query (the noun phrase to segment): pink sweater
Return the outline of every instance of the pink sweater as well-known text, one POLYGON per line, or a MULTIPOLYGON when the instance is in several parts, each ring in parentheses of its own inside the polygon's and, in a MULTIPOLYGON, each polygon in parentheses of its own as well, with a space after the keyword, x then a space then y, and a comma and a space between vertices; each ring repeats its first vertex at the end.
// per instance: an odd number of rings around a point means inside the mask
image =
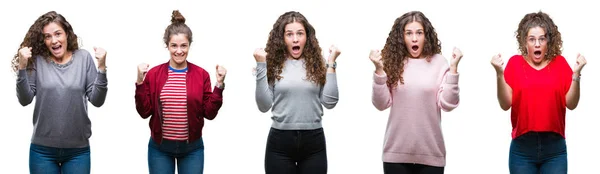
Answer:
POLYGON ((459 100, 458 74, 450 74, 447 60, 441 55, 434 55, 429 63, 426 59, 409 59, 405 65, 403 74, 404 84, 398 83, 397 87, 390 91, 386 83, 387 75, 381 75, 374 74, 374 78, 372 98, 373 105, 380 110, 384 110, 391 107, 391 109, 386 130, 383 154, 383 161, 390 163, 414 163, 442 167, 446 165, 445 156, 446 154, 443 135, 441 131, 441 110, 448 112, 452 110, 458 106, 459 100))

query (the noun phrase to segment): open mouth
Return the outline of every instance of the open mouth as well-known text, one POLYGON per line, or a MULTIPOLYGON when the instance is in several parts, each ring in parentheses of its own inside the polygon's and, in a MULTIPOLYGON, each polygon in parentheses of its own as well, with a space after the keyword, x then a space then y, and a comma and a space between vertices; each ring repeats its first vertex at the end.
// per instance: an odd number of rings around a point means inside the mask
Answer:
POLYGON ((55 45, 57 46, 52 46, 51 48, 53 52, 57 52, 60 51, 61 47, 62 49, 62 45, 55 45))
POLYGON ((293 46, 292 49, 293 52, 299 52, 300 50, 300 46, 293 46))
POLYGON ((419 46, 415 45, 416 46, 412 46, 411 49, 416 52, 419 48, 419 46))
POLYGON ((540 57, 542 56, 542 52, 540 51, 534 51, 534 56, 539 58, 540 57))

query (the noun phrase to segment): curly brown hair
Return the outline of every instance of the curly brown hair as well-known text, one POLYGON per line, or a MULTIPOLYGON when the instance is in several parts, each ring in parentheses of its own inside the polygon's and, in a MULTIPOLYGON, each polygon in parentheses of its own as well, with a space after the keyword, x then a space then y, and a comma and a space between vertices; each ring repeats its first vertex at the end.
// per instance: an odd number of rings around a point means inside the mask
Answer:
POLYGON ((281 75, 288 53, 286 45, 284 41, 284 31, 286 25, 295 22, 301 23, 304 27, 306 31, 307 41, 303 51, 302 56, 305 60, 306 75, 307 79, 317 84, 321 85, 325 85, 326 70, 325 63, 321 54, 321 49, 319 46, 315 33, 315 29, 301 13, 293 11, 289 11, 280 16, 275 23, 269 35, 268 41, 266 45, 265 52, 267 52, 266 60, 267 64, 267 77, 269 84, 274 84, 275 81, 284 78, 281 75))
POLYGON ((441 42, 438 38, 435 30, 428 18, 420 11, 412 11, 404 14, 395 20, 394 25, 393 25, 381 54, 382 56, 384 66, 384 70, 388 77, 387 82, 388 87, 391 89, 396 88, 398 80, 402 84, 404 84, 402 75, 404 71, 404 66, 410 54, 407 48, 404 39, 404 30, 406 25, 412 22, 419 22, 424 28, 425 38, 425 42, 423 50, 421 54, 426 57, 429 62, 433 55, 441 53, 441 42))
MULTIPOLYGON (((54 11, 50 11, 42 15, 31 25, 22 42, 19 47, 19 49, 25 47, 31 47, 32 57, 28 59, 27 67, 27 71, 33 70, 35 65, 36 56, 41 56, 50 62, 50 51, 45 44, 43 30, 45 26, 53 22, 59 25, 64 30, 67 35, 67 50, 72 52, 79 49, 78 37, 74 32, 72 27, 68 21, 60 14, 54 11)), ((18 56, 18 49, 17 52, 14 56, 11 62, 12 68, 14 72, 18 72, 19 61, 18 56)))
POLYGON ((165 34, 164 32, 163 40, 167 47, 172 36, 174 35, 181 34, 185 34, 188 40, 190 45, 191 45, 192 41, 192 32, 190 28, 185 24, 186 19, 183 16, 178 10, 173 10, 172 15, 171 23, 165 30, 165 34))
POLYGON ((519 47, 520 52, 525 56, 527 55, 527 34, 531 28, 540 27, 545 31, 545 36, 548 40, 547 44, 548 46, 547 54, 543 56, 545 59, 550 60, 557 56, 562 54, 562 43, 561 34, 558 30, 558 28, 548 14, 540 11, 539 12, 526 14, 520 22, 518 26, 518 30, 515 32, 519 47))

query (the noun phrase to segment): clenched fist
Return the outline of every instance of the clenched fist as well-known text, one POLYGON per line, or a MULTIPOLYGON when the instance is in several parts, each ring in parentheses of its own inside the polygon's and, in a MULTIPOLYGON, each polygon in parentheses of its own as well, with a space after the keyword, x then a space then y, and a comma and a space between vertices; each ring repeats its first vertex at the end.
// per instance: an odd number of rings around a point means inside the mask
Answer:
POLYGON ((575 74, 580 75, 581 73, 582 68, 587 64, 587 61, 583 55, 579 54, 578 55, 576 60, 576 64, 574 68, 574 73, 577 73, 575 74))
POLYGON ((98 69, 104 71, 106 67, 106 58, 107 52, 102 48, 98 47, 94 47, 95 55, 96 58, 98 62, 98 69))
POLYGON ((335 62, 337 58, 341 53, 341 52, 335 45, 331 45, 329 49, 329 53, 328 62, 331 63, 335 62))
POLYGON ((216 74, 217 82, 217 86, 222 88, 224 84, 224 80, 227 73, 227 72, 226 68, 220 65, 217 65, 216 68, 216 74))
POLYGON ((137 84, 142 84, 149 69, 149 64, 143 63, 142 63, 138 65, 137 70, 138 74, 137 72, 137 84))
POLYGON ((504 70, 503 68, 504 62, 502 59, 501 54, 498 54, 494 56, 493 57, 491 61, 492 66, 494 67, 497 73, 498 74, 502 74, 504 70))
POLYGON ((255 54, 253 54, 256 61, 257 62, 266 62, 266 56, 267 54, 263 48, 257 48, 254 53, 255 54))
POLYGON ((21 47, 23 48, 19 49, 18 56, 18 60, 19 64, 18 68, 21 69, 25 69, 27 67, 28 61, 32 56, 32 48, 30 47, 21 47))

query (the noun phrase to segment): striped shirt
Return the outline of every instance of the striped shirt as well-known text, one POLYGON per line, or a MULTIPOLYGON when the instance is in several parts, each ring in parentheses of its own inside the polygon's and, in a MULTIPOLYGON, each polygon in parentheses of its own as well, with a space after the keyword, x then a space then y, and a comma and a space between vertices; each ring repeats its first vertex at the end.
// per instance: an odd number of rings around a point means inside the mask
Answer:
POLYGON ((163 106, 162 114, 163 114, 162 132, 165 139, 174 140, 188 140, 188 130, 187 107, 186 75, 187 71, 187 66, 185 69, 179 70, 169 67, 168 78, 160 94, 160 100, 163 106))

